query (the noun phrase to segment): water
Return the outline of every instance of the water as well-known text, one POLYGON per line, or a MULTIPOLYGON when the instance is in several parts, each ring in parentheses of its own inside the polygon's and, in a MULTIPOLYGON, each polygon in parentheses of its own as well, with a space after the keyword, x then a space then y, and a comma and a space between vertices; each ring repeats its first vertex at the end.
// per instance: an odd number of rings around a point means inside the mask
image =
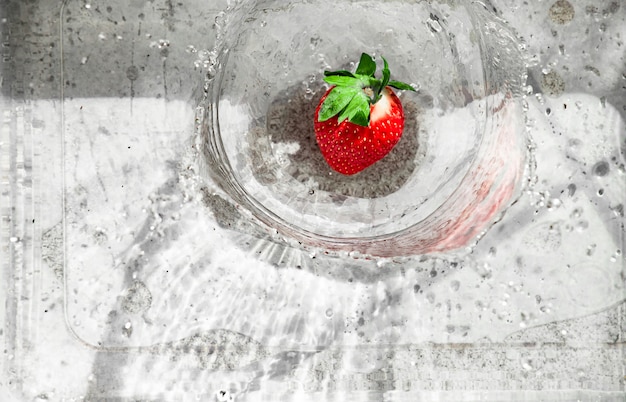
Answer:
MULTIPOLYGON (((623 121, 611 101, 577 93, 555 97, 522 92, 511 96, 527 95, 524 125, 532 132, 530 161, 535 167, 519 179, 523 190, 516 202, 489 218, 497 221, 455 251, 433 255, 373 257, 353 249, 329 255, 323 247, 285 246, 294 239, 266 228, 202 169, 205 159, 195 135, 204 120, 203 110, 193 116, 204 88, 217 80, 223 58, 207 43, 212 27, 171 22, 184 20, 226 24, 237 8, 220 15, 186 1, 170 16, 166 2, 155 1, 107 9, 95 3, 66 2, 67 18, 62 18, 63 74, 53 82, 68 82, 60 99, 32 98, 4 116, 3 143, 11 144, 9 180, 14 211, 7 240, 13 266, 0 272, 9 297, 4 305, 8 324, 0 335, 5 345, 0 389, 10 381, 12 391, 27 399, 95 399, 304 400, 507 399, 573 399, 583 394, 562 389, 592 389, 619 396, 624 359, 619 347, 624 310, 624 198, 623 121), (100 88, 93 79, 103 76, 121 77, 100 88), (502 392, 516 387, 536 391, 502 392)), ((421 127, 459 127, 454 118, 499 105, 488 96, 470 101, 443 77, 414 76, 405 66, 401 73, 422 86, 418 97, 404 96, 420 108, 421 127), (446 92, 439 96, 432 82, 443 83, 446 92)), ((348 207, 349 198, 382 199, 401 190, 428 161, 417 149, 402 180, 372 189, 356 184, 342 187, 337 180, 315 178, 302 184, 304 201, 333 192, 337 208, 348 207)), ((261 157, 276 156, 276 171, 264 175, 262 162, 250 176, 279 186, 302 149, 275 129, 282 139, 263 148, 262 135, 250 136, 261 157)), ((432 46, 450 43, 444 33, 455 32, 459 46, 444 55, 471 62, 476 39, 461 36, 463 25, 445 13, 436 13, 441 32, 433 32, 425 22, 420 28, 432 46)), ((275 95, 295 91, 313 100, 318 93, 312 80, 321 69, 350 64, 317 55, 314 71, 296 75, 290 85, 262 87, 275 95)), ((324 45, 309 32, 294 43, 318 52, 324 45)), ((255 30, 271 30, 272 18, 256 20, 255 30)), ((418 132, 411 140, 421 143, 440 137, 418 132)), ((293 65, 283 59, 277 65, 282 76, 293 65)), ((497 21, 488 32, 503 34, 497 21)), ((225 29, 215 33, 227 41, 225 29)), ((275 104, 289 96, 269 99, 275 104)), ((385 41, 395 34, 386 30, 385 41)))

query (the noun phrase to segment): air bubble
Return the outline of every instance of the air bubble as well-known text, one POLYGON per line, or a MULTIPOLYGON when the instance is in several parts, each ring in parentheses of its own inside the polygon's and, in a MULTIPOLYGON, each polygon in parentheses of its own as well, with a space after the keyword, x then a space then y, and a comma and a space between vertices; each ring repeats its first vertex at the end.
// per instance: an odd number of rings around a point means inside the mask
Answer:
POLYGON ((327 318, 331 318, 332 317, 334 313, 332 309, 330 309, 330 308, 326 310, 325 314, 327 318))

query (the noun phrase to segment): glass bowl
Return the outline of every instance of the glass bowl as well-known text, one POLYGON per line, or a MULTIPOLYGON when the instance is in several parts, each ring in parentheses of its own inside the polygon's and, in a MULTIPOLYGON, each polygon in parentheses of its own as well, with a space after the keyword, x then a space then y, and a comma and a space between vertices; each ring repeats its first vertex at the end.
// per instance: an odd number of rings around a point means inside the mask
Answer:
POLYGON ((216 62, 208 76, 198 124, 203 174, 216 183, 249 218, 289 245, 352 255, 388 257, 438 253, 466 247, 497 220, 522 189, 527 157, 526 131, 521 96, 525 81, 523 46, 487 2, 413 1, 260 1, 235 3, 219 22, 220 34, 215 52, 216 62), (329 169, 316 145, 313 124, 315 107, 328 86, 323 81, 323 70, 353 69, 362 51, 389 61, 394 79, 410 83, 419 91, 399 93, 406 115, 403 138, 387 157, 355 176, 344 176, 329 169))

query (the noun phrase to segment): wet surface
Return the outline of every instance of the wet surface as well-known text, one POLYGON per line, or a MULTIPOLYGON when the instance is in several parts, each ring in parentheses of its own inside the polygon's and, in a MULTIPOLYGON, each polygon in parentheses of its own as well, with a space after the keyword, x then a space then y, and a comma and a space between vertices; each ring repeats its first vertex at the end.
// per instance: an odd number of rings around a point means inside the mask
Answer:
MULTIPOLYGON (((217 35, 213 21, 226 4, 161 1, 123 4, 74 1, 58 2, 9 2, 4 4, 2 83, 4 114, 1 155, 10 190, 0 195, 3 223, 2 246, 11 256, 0 265, 2 305, 0 392, 21 400, 71 399, 336 400, 348 394, 362 400, 424 398, 505 400, 510 399, 623 399, 624 291, 625 114, 623 45, 626 13, 620 2, 555 1, 519 6, 515 1, 494 1, 497 10, 525 38, 530 59, 531 89, 526 97, 536 165, 528 190, 483 237, 470 255, 366 261, 288 249, 250 224, 247 215, 218 190, 197 180, 193 167, 194 109, 199 95, 195 79, 202 81, 211 64, 210 43, 217 35)), ((446 20, 439 16, 427 22, 434 36, 446 20)))

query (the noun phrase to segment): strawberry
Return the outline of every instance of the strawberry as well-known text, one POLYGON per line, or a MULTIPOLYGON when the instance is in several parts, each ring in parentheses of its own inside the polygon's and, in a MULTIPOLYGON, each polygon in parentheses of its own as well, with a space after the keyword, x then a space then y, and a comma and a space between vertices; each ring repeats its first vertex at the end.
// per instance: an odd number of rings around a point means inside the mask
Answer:
POLYGON ((403 90, 414 90, 410 85, 397 81, 390 81, 390 73, 386 59, 382 58, 384 65, 381 79, 375 78, 376 64, 370 55, 363 53, 355 73, 343 70, 332 72, 326 71, 324 80, 332 86, 323 96, 316 109, 314 126, 318 145, 329 166, 336 171, 345 175, 353 175, 372 165, 390 152, 401 138, 404 125, 404 115, 401 103, 391 87, 403 90))

